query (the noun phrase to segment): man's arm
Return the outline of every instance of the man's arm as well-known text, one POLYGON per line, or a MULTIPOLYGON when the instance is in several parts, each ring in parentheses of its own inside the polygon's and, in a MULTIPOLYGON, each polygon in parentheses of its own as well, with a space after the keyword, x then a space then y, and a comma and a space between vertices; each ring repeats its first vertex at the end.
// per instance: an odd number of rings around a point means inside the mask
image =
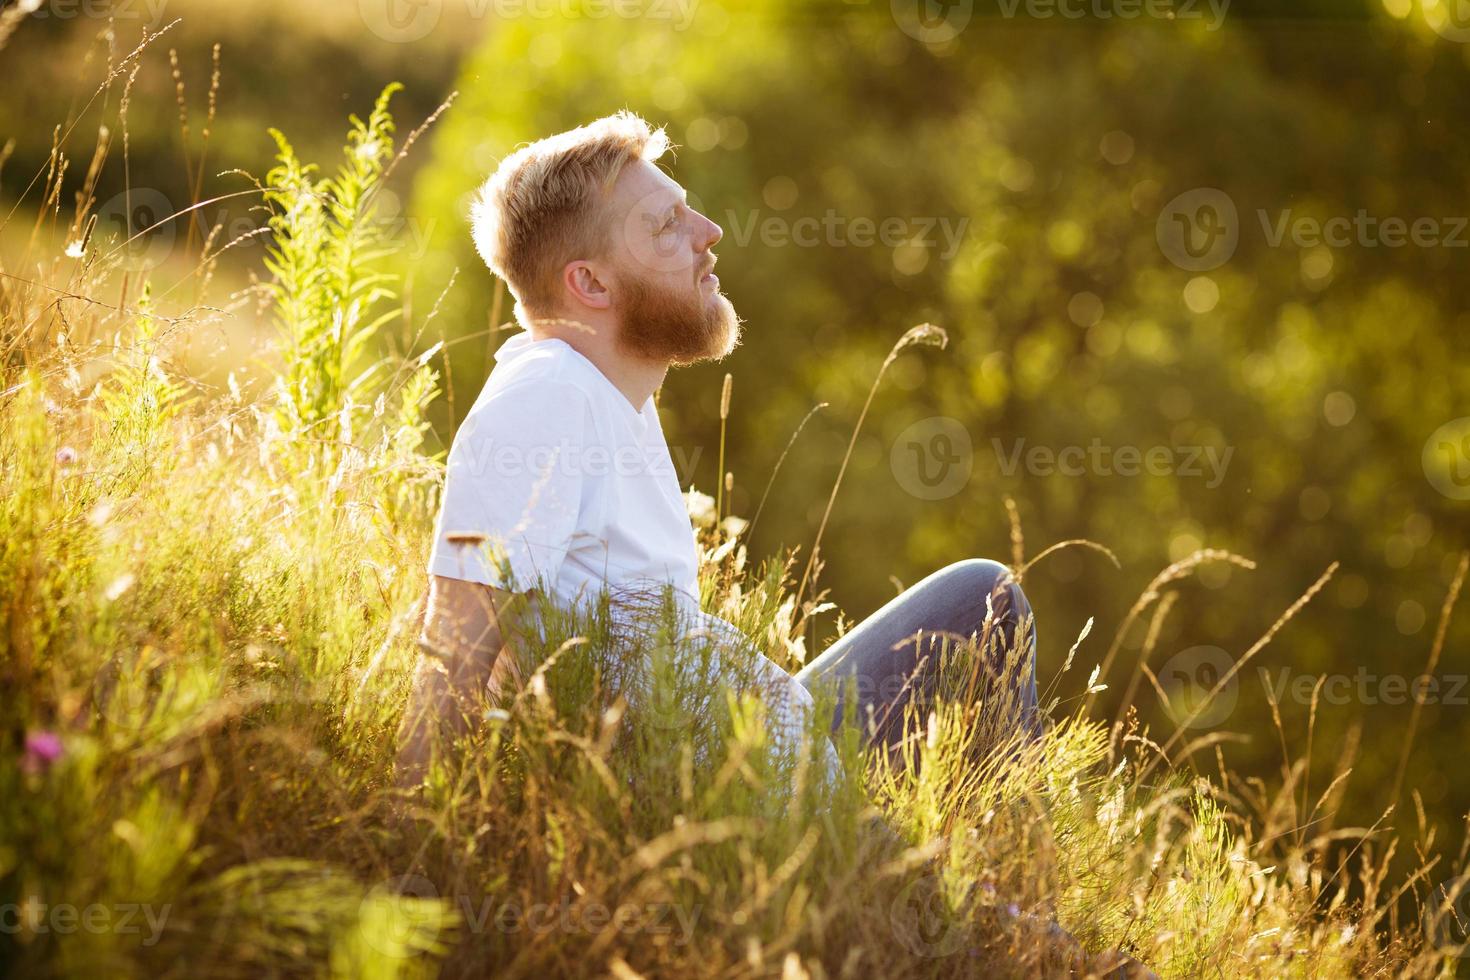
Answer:
POLYGON ((397 785, 406 788, 420 784, 425 776, 436 739, 448 741, 469 732, 482 713, 487 696, 492 699, 518 681, 513 654, 507 650, 501 621, 516 597, 509 592, 484 584, 431 574, 427 609, 420 639, 421 651, 415 671, 409 703, 399 734, 397 785))
POLYGON ((430 592, 410 703, 400 733, 399 786, 417 785, 426 773, 435 745, 467 731, 483 716, 487 688, 495 692, 514 683, 514 658, 503 649, 508 637, 519 638, 518 620, 536 582, 554 583, 576 533, 585 490, 582 467, 566 464, 562 451, 572 460, 596 429, 587 395, 575 384, 549 377, 539 377, 492 390, 489 386, 457 430, 446 464, 443 495, 429 562, 430 592), (546 448, 559 450, 547 460, 546 448))

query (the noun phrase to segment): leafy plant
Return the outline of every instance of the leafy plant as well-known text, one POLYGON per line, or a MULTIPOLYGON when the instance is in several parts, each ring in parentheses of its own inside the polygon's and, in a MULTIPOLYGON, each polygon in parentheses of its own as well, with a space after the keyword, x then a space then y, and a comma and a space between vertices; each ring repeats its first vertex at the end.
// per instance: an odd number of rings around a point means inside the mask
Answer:
MULTIPOLYGON (((394 124, 388 108, 392 95, 402 87, 392 83, 383 90, 366 122, 353 114, 342 161, 334 177, 316 177, 317 167, 302 163, 281 131, 270 130, 278 149, 278 165, 266 175, 264 200, 272 210, 268 223, 273 235, 266 264, 274 279, 268 287, 273 298, 275 320, 282 337, 282 368, 278 379, 276 417, 287 436, 312 439, 328 447, 339 434, 350 443, 354 414, 371 405, 386 383, 384 362, 367 357, 379 329, 400 312, 392 304, 394 277, 381 269, 381 260, 394 249, 390 225, 376 219, 376 197, 394 150, 394 124)), ((322 457, 333 461, 337 456, 327 447, 322 457)))

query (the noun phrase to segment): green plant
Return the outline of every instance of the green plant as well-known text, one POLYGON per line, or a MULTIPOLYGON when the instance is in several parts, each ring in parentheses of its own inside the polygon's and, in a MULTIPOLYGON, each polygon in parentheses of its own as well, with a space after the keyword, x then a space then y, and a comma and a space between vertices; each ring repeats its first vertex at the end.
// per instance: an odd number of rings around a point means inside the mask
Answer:
MULTIPOLYGON (((400 312, 391 305, 393 276, 381 269, 381 260, 393 250, 390 227, 375 219, 375 197, 394 149, 394 124, 387 105, 400 85, 385 87, 366 122, 353 115, 342 162, 334 176, 316 178, 317 167, 301 162, 286 137, 277 130, 270 130, 278 149, 278 164, 266 177, 264 199, 272 211, 268 222, 272 235, 266 266, 274 278, 269 287, 283 343, 276 416, 286 434, 330 445, 340 432, 344 442, 351 442, 354 414, 372 403, 384 383, 382 361, 364 362, 379 328, 400 312)), ((326 450, 325 459, 334 460, 336 455, 326 450)))
MULTIPOLYGON (((1030 746, 1006 740, 1012 704, 966 695, 979 656, 971 642, 946 651, 946 688, 930 714, 906 716, 903 752, 865 758, 851 729, 836 735, 837 778, 822 769, 825 700, 793 743, 774 737, 759 692, 707 680, 703 647, 681 644, 673 603, 651 602, 647 629, 626 636, 603 605, 551 611, 546 638, 519 648, 525 682, 484 712, 483 725, 441 754, 422 793, 392 789, 393 744, 414 663, 438 462, 423 452, 423 409, 436 395, 428 353, 372 375, 368 338, 392 311, 387 285, 369 266, 384 244, 362 224, 387 151, 360 149, 392 130, 384 96, 367 124, 355 123, 344 170, 325 187, 285 149, 271 182, 281 374, 271 394, 185 397, 187 374, 165 370, 166 319, 149 291, 129 315, 134 337, 116 360, 76 345, 28 343, 29 363, 7 362, 0 383, 0 680, 0 909, 26 909, 23 928, 0 933, 0 962, 29 975, 432 975, 1029 976, 1083 969, 1087 958, 1048 925, 1056 919, 1095 953, 1122 947, 1167 975, 1439 975, 1462 947, 1391 913, 1399 901, 1371 832, 1356 833, 1351 861, 1336 846, 1345 831, 1306 831, 1336 798, 1334 781, 1310 810, 1298 802, 1294 766, 1278 788, 1190 771, 1197 745, 1156 738, 1131 716, 1112 726, 1080 704, 1030 746), (59 932, 46 910, 148 907, 157 930, 59 932), (662 716, 637 710, 635 683, 677 693, 662 716), (101 398, 73 380, 99 371, 101 398)), ((731 620, 782 667, 801 664, 813 603, 787 552, 752 561, 742 520, 717 514, 698 528, 702 608, 731 620)), ((8 338, 48 323, 49 300, 24 292, 3 307, 8 338)), ((79 334, 110 324, 108 306, 67 307, 79 334)), ((1463 883, 1430 855, 1402 893, 1435 879, 1463 883)), ((1199 552, 1154 581, 1174 582, 1217 555, 1199 552)), ((1425 922, 1441 921, 1453 903, 1424 891, 1425 922)))

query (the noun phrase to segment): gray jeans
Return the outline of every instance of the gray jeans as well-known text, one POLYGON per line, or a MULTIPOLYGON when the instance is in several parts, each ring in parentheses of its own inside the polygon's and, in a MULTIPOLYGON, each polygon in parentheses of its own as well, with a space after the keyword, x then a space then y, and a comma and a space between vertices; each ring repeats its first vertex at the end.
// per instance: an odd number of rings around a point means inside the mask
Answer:
POLYGON ((906 711, 912 703, 923 719, 936 692, 973 692, 975 698, 1009 694, 996 702, 1008 710, 1000 724, 1033 739, 1039 731, 1035 669, 1035 628, 1030 604, 1004 564, 971 558, 940 569, 901 593, 853 628, 797 674, 796 680, 813 692, 826 685, 838 702, 833 724, 834 734, 846 723, 857 722, 869 747, 894 748, 903 737, 906 711), (966 638, 977 636, 986 655, 979 663, 942 663, 941 645, 955 646, 954 636, 966 638), (1017 637, 1025 644, 1018 650, 1017 637))

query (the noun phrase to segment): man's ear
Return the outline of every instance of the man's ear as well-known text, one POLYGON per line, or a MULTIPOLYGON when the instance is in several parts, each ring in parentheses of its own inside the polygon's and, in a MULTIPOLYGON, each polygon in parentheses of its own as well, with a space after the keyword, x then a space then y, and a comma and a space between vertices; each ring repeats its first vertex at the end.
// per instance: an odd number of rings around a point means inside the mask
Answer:
POLYGON ((611 294, 606 283, 601 279, 602 272, 598 266, 585 260, 573 260, 565 265, 562 272, 563 284, 571 298, 577 303, 585 307, 595 309, 608 309, 611 305, 611 294))

